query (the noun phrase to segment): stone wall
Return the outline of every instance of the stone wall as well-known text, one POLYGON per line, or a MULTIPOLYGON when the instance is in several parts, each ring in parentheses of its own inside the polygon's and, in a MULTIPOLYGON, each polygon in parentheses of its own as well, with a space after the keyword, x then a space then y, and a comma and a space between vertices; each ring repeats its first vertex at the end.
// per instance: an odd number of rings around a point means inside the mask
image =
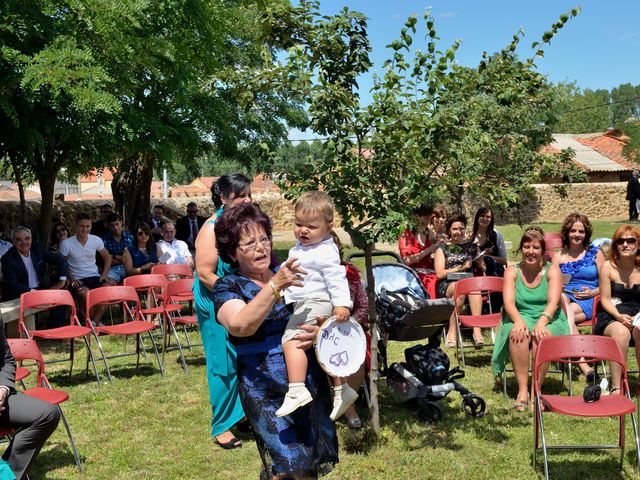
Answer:
MULTIPOLYGON (((535 192, 533 196, 522 197, 522 209, 520 219, 523 223, 542 222, 560 222, 569 214, 573 212, 579 212, 594 220, 623 220, 628 218, 628 203, 625 199, 626 191, 626 182, 609 182, 607 183, 586 183, 565 185, 567 193, 567 197, 563 199, 552 185, 544 184, 533 185, 535 192)), ((518 219, 513 211, 506 211, 497 213, 497 222, 502 223, 513 223, 518 219)))
MULTIPOLYGON (((569 213, 577 211, 587 215, 590 219, 611 220, 623 220, 627 218, 626 182, 591 183, 567 185, 568 198, 562 199, 553 186, 544 184, 534 185, 535 195, 522 199, 523 208, 520 221, 525 223, 542 222, 560 222, 569 213)), ((275 231, 292 231, 294 216, 292 203, 284 199, 278 192, 256 193, 253 198, 272 219, 275 231)), ((89 213, 96 220, 99 216, 99 209, 102 204, 113 202, 106 200, 99 200, 64 202, 54 201, 54 217, 59 218, 72 229, 76 212, 83 211, 89 213)), ((186 205, 192 201, 197 204, 201 215, 209 216, 215 210, 209 196, 196 197, 172 198, 165 201, 152 199, 152 206, 159 203, 164 204, 166 216, 174 220, 186 213, 186 205)), ((0 201, 0 221, 9 229, 20 222, 19 203, 10 201, 0 201)), ((34 224, 40 213, 40 201, 28 201, 27 206, 28 216, 34 224)), ((514 223, 518 219, 513 211, 497 212, 497 223, 514 223)), ((473 214, 478 203, 482 203, 482 198, 466 204, 468 213, 473 214)), ((335 222, 338 227, 341 220, 338 217, 335 222)))

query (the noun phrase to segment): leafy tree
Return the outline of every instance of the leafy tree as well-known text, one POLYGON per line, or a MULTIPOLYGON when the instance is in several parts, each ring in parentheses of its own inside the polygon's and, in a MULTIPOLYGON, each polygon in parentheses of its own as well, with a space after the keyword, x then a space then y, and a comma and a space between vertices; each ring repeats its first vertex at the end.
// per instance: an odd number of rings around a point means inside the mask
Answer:
POLYGON ((618 86, 611 90, 611 96, 612 124, 620 128, 627 119, 636 119, 640 118, 640 85, 633 86, 629 82, 618 86))
POLYGON ((632 163, 637 167, 640 162, 640 120, 627 120, 622 126, 622 132, 629 138, 623 149, 623 155, 632 163))
POLYGON ((492 56, 485 55, 477 69, 460 68, 454 63, 458 42, 440 51, 433 18, 428 12, 424 18, 427 30, 425 50, 411 51, 418 21, 414 15, 408 19, 398 39, 388 46, 392 52, 382 77, 374 77, 373 100, 367 107, 360 107, 357 89, 359 75, 367 73, 371 67, 365 17, 346 8, 338 15, 320 17, 317 1, 302 1, 299 7, 272 7, 265 18, 270 41, 287 49, 289 56, 277 69, 271 68, 262 76, 276 86, 286 84, 308 102, 311 130, 330 139, 323 145, 332 153, 299 174, 288 172, 284 186, 288 196, 296 196, 303 189, 322 188, 331 195, 343 219, 343 225, 356 244, 364 248, 372 329, 372 429, 379 430, 377 403, 377 336, 370 251, 379 239, 396 240, 414 205, 428 199, 438 199, 466 188, 479 195, 488 195, 495 204, 514 205, 527 182, 538 178, 545 170, 566 171, 569 166, 568 154, 557 158, 558 165, 538 149, 550 141, 554 97, 544 76, 535 71, 534 59, 544 54, 542 49, 579 9, 562 16, 543 37, 542 44, 535 42, 533 57, 520 62, 514 53, 522 35, 518 33, 505 49, 492 56))
POLYGON ((574 83, 558 85, 558 93, 562 100, 562 110, 564 111, 554 127, 554 131, 558 133, 587 133, 602 132, 608 130, 612 125, 612 117, 610 104, 610 95, 607 89, 602 89, 594 90, 587 89, 583 91, 574 83))
POLYGON ((303 175, 308 171, 313 169, 315 164, 325 161, 325 157, 330 154, 324 147, 321 141, 317 140, 310 142, 301 142, 296 145, 289 143, 285 144, 276 151, 274 164, 272 167, 275 172, 286 175, 290 173, 296 175, 303 175))
POLYGON ((109 150, 120 106, 110 91, 111 79, 106 71, 96 60, 90 49, 84 46, 78 33, 76 18, 68 4, 45 0, 29 2, 8 0, 0 3, 0 106, 5 115, 0 116, 0 157, 10 158, 15 180, 34 176, 39 180, 42 197, 42 206, 39 227, 40 238, 47 238, 52 212, 53 195, 56 176, 64 166, 70 173, 87 171, 90 165, 99 165, 104 159, 102 152, 109 150))

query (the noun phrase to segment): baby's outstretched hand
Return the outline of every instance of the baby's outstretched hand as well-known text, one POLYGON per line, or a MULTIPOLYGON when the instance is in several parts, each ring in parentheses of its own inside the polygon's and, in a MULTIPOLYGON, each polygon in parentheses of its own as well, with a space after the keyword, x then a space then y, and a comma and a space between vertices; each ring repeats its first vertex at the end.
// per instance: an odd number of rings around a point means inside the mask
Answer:
POLYGON ((333 311, 333 315, 335 316, 337 321, 342 322, 344 322, 348 320, 350 315, 350 311, 348 308, 344 307, 335 307, 333 311))

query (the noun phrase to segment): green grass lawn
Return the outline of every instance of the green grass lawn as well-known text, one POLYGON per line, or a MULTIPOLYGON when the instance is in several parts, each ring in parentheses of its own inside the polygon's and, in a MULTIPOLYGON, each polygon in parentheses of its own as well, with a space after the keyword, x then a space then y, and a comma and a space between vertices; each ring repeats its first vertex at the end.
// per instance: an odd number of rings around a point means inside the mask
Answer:
MULTIPOLYGON (((115 383, 98 385, 78 371, 69 379, 63 363, 47 366, 53 386, 68 390, 72 398, 63 405, 86 468, 84 475, 77 472, 62 423, 41 452, 32 471, 33 479, 257 479, 261 465, 254 442, 246 436, 243 448, 227 452, 213 444, 209 435, 210 410, 202 350, 197 348, 189 355, 189 375, 184 375, 175 350, 166 354, 166 378, 161 378, 156 369, 143 363, 140 369, 135 370, 135 356, 110 361, 115 383)), ((490 367, 490 348, 480 350, 468 349, 466 376, 462 383, 487 401, 487 415, 480 419, 467 418, 460 410, 461 397, 453 391, 442 403, 445 418, 437 424, 419 423, 415 408, 395 404, 388 394, 384 378, 380 382, 381 435, 375 440, 366 428, 361 431, 351 431, 339 421, 340 463, 327 479, 381 479, 400 478, 451 479, 536 478, 532 465, 533 429, 532 413, 514 412, 515 379, 509 378, 509 396, 505 401, 500 390, 495 389, 490 367)), ((623 472, 617 470, 618 454, 614 452, 555 452, 551 454, 551 478, 582 479, 640 478, 632 467, 634 456, 632 430, 629 420, 626 429, 627 447, 623 472)), ((549 442, 585 443, 590 442, 609 443, 617 440, 617 423, 615 419, 582 420, 550 417, 547 422, 547 438, 549 442)), ((389 361, 401 361, 407 344, 390 342, 389 361)), ((123 340, 106 338, 102 341, 110 353, 122 352, 123 340)), ((501 231, 515 244, 520 231, 518 226, 500 226, 501 231)), ((596 236, 608 236, 618 225, 596 223, 596 236)), ((550 392, 561 392, 560 375, 550 375, 548 383, 550 392)), ((47 358, 61 357, 60 349, 43 344, 47 358)), ((279 258, 286 256, 288 245, 278 244, 279 258)), ((579 392, 584 387, 584 380, 580 376, 573 385, 579 392)), ((632 375, 631 388, 636 391, 637 375, 632 375)), ((84 365, 84 353, 79 353, 77 365, 84 365)), ((368 415, 366 408, 358 407, 363 420, 368 415)), ((456 364, 453 351, 449 349, 452 365, 456 364)), ((129 341, 127 347, 133 350, 133 342, 129 341)), ((544 225, 551 230, 559 227, 544 225)), ((630 365, 636 366, 630 355, 630 365)))

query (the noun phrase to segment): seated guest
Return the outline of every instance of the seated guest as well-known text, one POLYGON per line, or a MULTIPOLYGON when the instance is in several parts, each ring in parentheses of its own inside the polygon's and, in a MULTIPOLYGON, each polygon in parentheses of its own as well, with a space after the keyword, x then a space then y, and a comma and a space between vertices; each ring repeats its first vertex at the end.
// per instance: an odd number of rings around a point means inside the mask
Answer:
POLYGON ((22 293, 38 289, 60 289, 65 287, 67 278, 67 267, 64 258, 58 254, 46 251, 39 245, 32 242, 32 235, 30 229, 24 226, 20 226, 15 228, 12 234, 14 244, 0 260, 4 274, 5 283, 4 290, 4 300, 19 298, 22 293), (56 283, 52 285, 49 278, 47 264, 55 266, 59 276, 56 283))
POLYGON ((111 205, 107 203, 101 206, 100 211, 100 219, 93 223, 91 230, 91 234, 101 238, 105 236, 109 230, 109 223, 108 218, 111 213, 114 213, 111 205))
POLYGON ((134 240, 132 235, 123 229, 122 220, 120 216, 116 213, 111 213, 108 218, 109 227, 109 231, 103 238, 104 245, 111 256, 112 260, 108 275, 113 284, 120 284, 126 275, 125 267, 123 263, 123 254, 126 248, 131 246, 134 240))
POLYGON ((189 249, 193 251, 195 248, 195 243, 198 233, 202 227, 206 220, 206 218, 198 215, 198 207, 196 203, 192 202, 187 205, 187 215, 178 219, 175 224, 176 232, 175 237, 179 240, 186 242, 189 249))
POLYGON ((56 253, 59 253, 60 244, 61 244, 63 240, 67 239, 70 233, 64 223, 59 221, 54 223, 51 231, 49 247, 49 251, 56 253))
POLYGON ((176 230, 174 223, 170 221, 166 221, 162 228, 164 238, 157 243, 159 263, 168 264, 187 264, 193 267, 193 260, 192 255, 186 243, 185 242, 174 238, 176 230))
POLYGON ((22 480, 27 478, 26 472, 32 464, 45 442, 55 430, 60 420, 60 409, 56 406, 15 390, 16 362, 11 352, 4 333, 4 325, 0 319, 0 427, 9 427, 19 429, 13 437, 3 455, 17 479, 22 480))
MULTIPOLYGON (((104 246, 102 239, 90 233, 92 227, 90 215, 83 213, 79 213, 76 218, 76 234, 63 241, 60 247, 60 254, 66 259, 68 267, 68 274, 72 293, 80 298, 80 307, 84 306, 86 295, 89 290, 109 284, 108 275, 112 258, 104 246), (101 274, 96 262, 96 254, 100 255, 105 263, 101 274)), ((106 310, 106 306, 99 306, 94 317, 94 322, 99 325, 103 314, 106 310)))
POLYGON ((133 244, 124 249, 122 259, 124 267, 128 276, 140 274, 145 274, 150 273, 152 268, 158 264, 157 249, 152 237, 150 227, 146 222, 141 222, 136 225, 136 238, 133 244))
MULTIPOLYGON (((440 244, 436 251, 434 263, 436 275, 439 281, 438 286, 438 298, 453 298, 454 284, 457 279, 452 278, 451 274, 468 273, 471 277, 473 273, 474 261, 478 253, 478 247, 466 234, 466 216, 462 214, 455 214, 447 219, 446 228, 446 233, 450 239, 450 243, 440 244)), ((446 345, 452 347, 456 345, 457 337, 457 320, 453 312, 449 322, 449 327, 446 340, 446 345)), ((469 295, 469 303, 472 315, 481 315, 482 299, 480 295, 469 295)), ((473 328, 473 340, 475 345, 481 346, 484 342, 480 328, 473 328)), ((484 270, 485 266, 482 258, 478 258, 475 263, 477 269, 484 270)), ((461 296, 458 300, 459 308, 463 306, 466 299, 461 296)))
MULTIPOLYGON (((633 318, 640 310, 640 258, 638 246, 640 239, 640 232, 635 226, 621 225, 615 232, 612 238, 613 244, 610 255, 610 260, 604 262, 599 275, 600 302, 601 310, 597 315, 594 334, 608 336, 617 340, 626 359, 630 340, 634 339, 636 358, 640 363, 640 329, 632 324, 633 318)), ((621 370, 619 364, 610 361, 611 379, 610 390, 612 394, 621 394, 621 370)))
MULTIPOLYGON (((249 202, 224 211, 216 220, 215 229, 216 246, 221 259, 237 267, 237 273, 230 273, 219 279, 213 287, 213 300, 216 319, 229 333, 229 340, 234 348, 225 352, 237 358, 237 378, 243 407, 254 432, 264 468, 259 478, 281 479, 288 478, 316 478, 338 462, 337 438, 334 425, 329 416, 332 408, 332 397, 326 375, 322 372, 312 349, 307 349, 308 366, 305 383, 315 400, 287 416, 277 418, 276 411, 283 402, 288 386, 281 340, 291 314, 281 299, 282 291, 291 285, 302 286, 300 275, 304 273, 297 265, 294 259, 290 259, 280 267, 271 268, 271 224, 269 218, 257 207, 249 202)), ((318 330, 316 325, 303 325, 302 329, 309 333, 298 334, 301 349, 310 347, 318 330)))
POLYGON ((432 243, 428 229, 433 213, 433 208, 425 204, 414 209, 414 213, 416 217, 416 224, 414 228, 405 230, 398 241, 399 252, 405 264, 409 266, 417 272, 430 298, 436 298, 437 294, 436 290, 437 278, 435 274, 433 255, 439 246, 439 242, 432 243))
POLYGON ((12 247, 12 243, 6 240, 5 239, 4 235, 5 231, 5 227, 4 224, 0 223, 0 257, 1 257, 12 247))
POLYGON ((444 205, 436 205, 433 210, 430 222, 427 228, 431 244, 444 243, 448 241, 446 230, 446 224, 448 216, 446 209, 444 205))
MULTIPOLYGON (((504 304, 502 320, 496 337, 492 359, 493 375, 504 374, 504 369, 510 356, 518 385, 518 391, 514 408, 518 411, 526 411, 529 401, 529 380, 530 356, 535 356, 537 345, 544 338, 548 336, 568 335, 570 331, 566 318, 560 306, 562 287, 560 271, 558 267, 544 261, 545 244, 543 231, 538 227, 530 227, 523 233, 518 250, 522 256, 522 260, 519 264, 507 267, 504 277, 504 289, 503 294, 504 304)), ((542 379, 549 366, 541 368, 542 379)))
POLYGON ((474 220, 472 231, 472 236, 473 240, 478 246, 480 252, 486 252, 483 258, 486 266, 485 275, 502 277, 507 263, 507 254, 503 236, 494 227, 494 218, 493 211, 488 207, 480 207, 477 211, 474 220))
POLYGON ((148 223, 151 229, 153 241, 157 243, 162 237, 162 227, 164 223, 164 206, 161 204, 157 204, 159 205, 154 206, 152 211, 152 215, 148 223))
MULTIPOLYGON (((599 293, 599 272, 605 260, 604 254, 597 245, 590 244, 592 232, 592 225, 586 216, 576 213, 572 213, 564 220, 561 231, 562 241, 562 249, 553 256, 552 263, 560 268, 564 284, 563 295, 568 308, 566 312, 571 334, 579 334, 576 324, 592 318, 594 299, 599 293)), ((578 365, 588 381, 593 381, 595 373, 587 363, 582 362, 578 365)))

